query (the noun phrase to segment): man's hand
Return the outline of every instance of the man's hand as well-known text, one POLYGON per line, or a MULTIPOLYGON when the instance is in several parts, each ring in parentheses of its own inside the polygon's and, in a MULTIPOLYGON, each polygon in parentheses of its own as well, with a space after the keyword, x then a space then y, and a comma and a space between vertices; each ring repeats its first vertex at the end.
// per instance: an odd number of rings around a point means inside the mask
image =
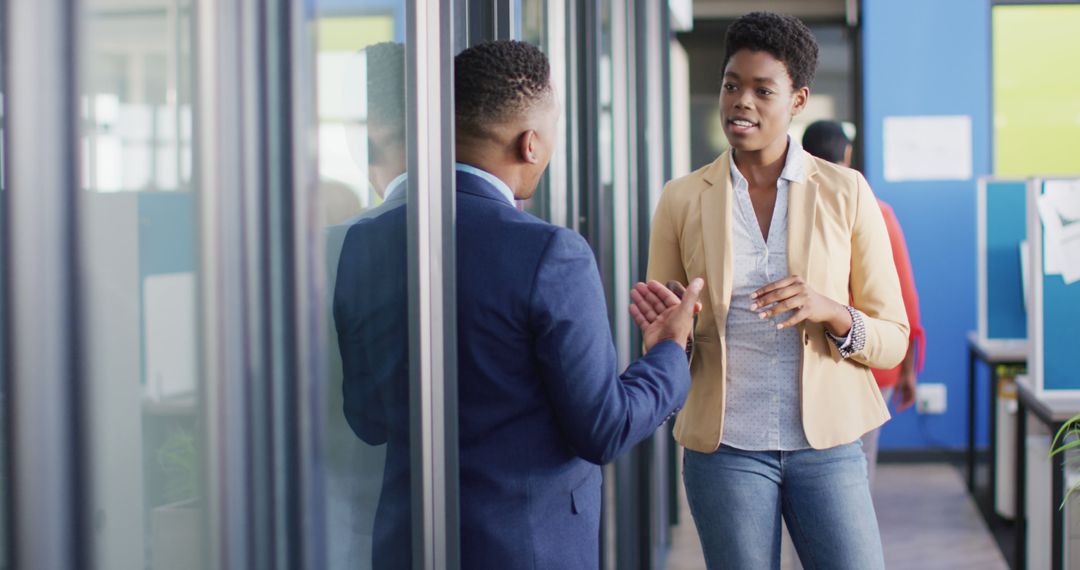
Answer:
MULTIPOLYGON (((686 289, 680 282, 673 280, 666 282, 666 287, 673 292, 674 292, 678 299, 682 299, 685 294, 686 289)), ((700 302, 695 303, 694 314, 698 314, 702 309, 702 303, 700 302)))
MULTIPOLYGON (((643 331, 648 324, 654 321, 667 308, 679 305, 686 291, 685 287, 677 281, 672 280, 667 283, 665 288, 656 286, 654 280, 648 284, 638 282, 631 290, 631 297, 638 310, 644 318, 644 323, 637 321, 643 331)), ((702 304, 699 300, 694 306, 694 315, 702 311, 702 304)), ((632 307, 630 314, 634 315, 632 307)))
POLYGON ((658 343, 668 340, 673 340, 685 349, 693 324, 693 316, 700 308, 699 298, 705 285, 703 278, 695 278, 680 299, 678 295, 657 281, 651 281, 647 284, 637 283, 631 291, 633 303, 630 307, 630 313, 641 329, 646 353, 658 343))
POLYGON ((788 311, 795 311, 792 316, 777 326, 777 328, 787 328, 805 321, 822 324, 836 337, 846 337, 852 325, 852 319, 844 306, 814 291, 800 276, 789 276, 769 284, 752 293, 750 309, 757 312, 760 319, 767 319, 788 311))

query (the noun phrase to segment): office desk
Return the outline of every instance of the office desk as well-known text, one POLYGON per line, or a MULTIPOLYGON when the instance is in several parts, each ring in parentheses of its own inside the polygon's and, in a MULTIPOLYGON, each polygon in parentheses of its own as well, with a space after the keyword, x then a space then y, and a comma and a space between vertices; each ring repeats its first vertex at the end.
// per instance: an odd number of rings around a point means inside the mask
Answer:
MULTIPOLYGON (((1032 390, 1025 376, 1017 379, 1017 400, 1018 404, 1017 425, 1016 496, 1016 522, 1015 531, 1016 543, 1014 569, 1026 569, 1027 524, 1026 483, 1026 457, 1027 415, 1031 414, 1049 428, 1052 438, 1066 421, 1080 412, 1080 398, 1051 398, 1041 397, 1032 390)), ((1065 512, 1060 507, 1064 499, 1064 466, 1065 454, 1056 454, 1051 457, 1051 556, 1051 570, 1064 570, 1065 512)))
POLYGON ((993 500, 996 484, 996 459, 997 425, 996 414, 999 376, 997 364, 1018 365, 1027 363, 1028 343, 1026 339, 1012 340, 993 340, 979 339, 977 333, 973 331, 968 333, 968 408, 967 412, 968 428, 968 438, 966 455, 967 481, 968 490, 975 498, 976 412, 976 368, 979 361, 985 363, 990 368, 989 449, 990 447, 989 484, 990 508, 989 512, 993 513, 993 500))

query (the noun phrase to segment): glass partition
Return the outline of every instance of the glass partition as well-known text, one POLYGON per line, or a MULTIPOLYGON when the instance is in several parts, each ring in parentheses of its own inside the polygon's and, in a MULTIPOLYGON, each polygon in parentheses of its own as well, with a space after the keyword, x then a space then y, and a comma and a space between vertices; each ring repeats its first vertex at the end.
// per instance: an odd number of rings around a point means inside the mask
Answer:
POLYGON ((207 511, 202 490, 204 420, 198 400, 205 386, 199 371, 197 221, 195 204, 199 193, 192 179, 192 8, 189 0, 136 4, 102 0, 85 0, 82 9, 79 57, 80 163, 79 229, 80 281, 84 312, 79 322, 83 338, 84 410, 87 421, 91 551, 95 566, 106 568, 199 568, 205 565, 207 511))

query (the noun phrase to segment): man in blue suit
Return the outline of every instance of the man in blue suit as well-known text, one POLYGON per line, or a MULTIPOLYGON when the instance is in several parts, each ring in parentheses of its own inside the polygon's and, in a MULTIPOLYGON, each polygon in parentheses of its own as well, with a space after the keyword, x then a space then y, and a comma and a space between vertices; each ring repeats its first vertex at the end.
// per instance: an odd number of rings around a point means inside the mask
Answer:
MULTIPOLYGON (((695 306, 704 284, 699 280, 691 284, 682 301, 658 283, 636 285, 632 310, 642 328, 646 355, 619 374, 599 274, 592 251, 580 234, 544 222, 516 208, 514 200, 530 198, 550 159, 557 135, 558 105, 545 55, 529 44, 507 41, 479 45, 456 56, 455 67, 458 172, 456 225, 461 556, 461 568, 598 568, 601 466, 652 434, 686 399, 690 381, 685 350, 695 306)), ((371 445, 387 444, 383 484, 373 531, 373 568, 409 568, 411 559, 406 241, 406 202, 391 201, 347 226, 335 280, 334 315, 342 361, 345 417, 356 435, 371 445)))
POLYGON ((469 48, 455 58, 455 98, 457 129, 457 287, 462 568, 598 568, 602 466, 653 433, 685 401, 690 383, 685 348, 694 308, 704 283, 693 282, 681 303, 656 282, 651 293, 670 296, 658 307, 635 294, 641 312, 660 308, 663 316, 643 331, 647 353, 619 375, 603 290, 592 250, 580 234, 546 223, 514 207, 514 200, 531 198, 551 156, 557 138, 558 104, 545 54, 523 42, 500 41, 469 48))

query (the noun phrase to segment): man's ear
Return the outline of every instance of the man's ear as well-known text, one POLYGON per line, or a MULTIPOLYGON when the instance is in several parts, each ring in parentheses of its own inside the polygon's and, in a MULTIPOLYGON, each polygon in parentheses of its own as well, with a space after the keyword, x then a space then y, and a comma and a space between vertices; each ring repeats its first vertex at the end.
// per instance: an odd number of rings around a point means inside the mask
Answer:
POLYGON ((539 162, 539 157, 537 151, 537 133, 531 129, 524 132, 519 136, 518 143, 518 147, 519 159, 530 164, 535 164, 539 162))

